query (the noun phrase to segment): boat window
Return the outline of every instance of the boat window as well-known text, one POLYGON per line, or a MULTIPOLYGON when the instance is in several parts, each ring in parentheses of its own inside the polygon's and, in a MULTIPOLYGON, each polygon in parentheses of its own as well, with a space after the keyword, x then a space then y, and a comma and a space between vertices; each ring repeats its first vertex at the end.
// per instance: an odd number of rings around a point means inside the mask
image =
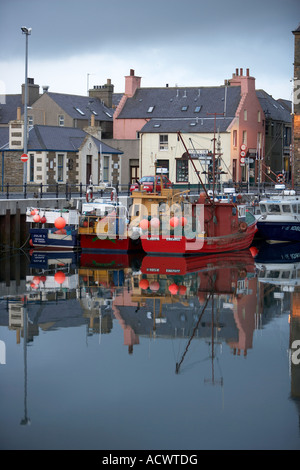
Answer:
POLYGON ((297 213, 297 206, 298 205, 294 204, 292 206, 292 211, 295 213, 297 213))
POLYGON ((275 279, 280 277, 280 272, 278 271, 273 270, 269 272, 269 277, 275 279))
POLYGON ((282 207, 282 211, 285 213, 291 212, 290 207, 289 205, 283 204, 282 207))
POLYGON ((266 213, 267 209, 266 211, 266 206, 264 204, 260 204, 260 209, 261 213, 266 213))
POLYGON ((300 205, 298 203, 298 212, 300 215, 300 205))
POLYGON ((273 213, 280 214, 280 208, 279 204, 270 204, 268 207, 268 211, 269 213, 273 213))
POLYGON ((282 274, 282 279, 288 279, 290 276, 290 272, 286 271, 285 270, 282 274))

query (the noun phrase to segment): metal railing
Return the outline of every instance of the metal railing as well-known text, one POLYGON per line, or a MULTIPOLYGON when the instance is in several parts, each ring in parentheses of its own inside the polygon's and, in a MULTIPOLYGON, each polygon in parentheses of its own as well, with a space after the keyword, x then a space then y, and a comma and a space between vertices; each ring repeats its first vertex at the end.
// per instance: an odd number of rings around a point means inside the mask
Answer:
MULTIPOLYGON (((69 200, 73 197, 84 198, 89 185, 81 183, 77 184, 66 183, 42 184, 32 184, 30 183, 19 185, 7 183, 2 186, 0 192, 0 200, 9 199, 40 199, 44 198, 63 199, 69 200)), ((245 194, 249 193, 257 195, 260 195, 274 191, 275 189, 274 183, 264 182, 266 183, 254 184, 243 183, 224 183, 221 188, 233 187, 237 193, 245 194)), ((175 183, 172 188, 182 191, 188 190, 192 194, 198 194, 202 191, 202 187, 200 183, 195 184, 187 183, 175 183)), ((118 184, 114 186, 118 195, 128 196, 131 194, 130 189, 131 183, 127 184, 118 184)), ((294 188, 298 194, 300 191, 300 187, 296 186, 294 188)), ((206 189, 212 189, 212 185, 206 184, 206 189)), ((287 189, 291 188, 291 184, 286 184, 287 189)), ((216 191, 221 190, 217 186, 216 191)))

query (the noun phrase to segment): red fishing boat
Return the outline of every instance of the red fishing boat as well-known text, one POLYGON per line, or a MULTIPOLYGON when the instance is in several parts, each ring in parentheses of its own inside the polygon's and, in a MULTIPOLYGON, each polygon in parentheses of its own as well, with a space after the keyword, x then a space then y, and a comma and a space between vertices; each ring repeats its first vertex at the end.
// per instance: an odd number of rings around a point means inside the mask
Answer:
POLYGON ((205 187, 190 155, 179 132, 179 136, 186 150, 185 157, 189 158, 203 187, 203 191, 195 202, 189 200, 188 191, 179 192, 170 188, 162 188, 160 193, 149 193, 141 191, 132 192, 134 213, 138 214, 131 223, 138 223, 141 231, 140 237, 143 250, 148 253, 191 255, 193 254, 229 252, 249 248, 257 230, 255 217, 246 210, 246 205, 241 203, 241 198, 237 197, 235 201, 229 194, 227 200, 215 198, 214 188, 209 194, 205 187))

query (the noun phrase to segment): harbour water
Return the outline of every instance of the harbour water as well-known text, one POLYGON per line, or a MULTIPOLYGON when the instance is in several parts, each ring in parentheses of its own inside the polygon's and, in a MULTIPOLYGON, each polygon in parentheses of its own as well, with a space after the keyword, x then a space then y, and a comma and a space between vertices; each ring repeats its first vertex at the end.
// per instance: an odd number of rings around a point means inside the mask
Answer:
POLYGON ((135 257, 124 255, 92 255, 69 253, 16 252, 2 255, 0 278, 0 414, 1 418, 0 449, 35 449, 155 450, 266 449, 300 449, 300 341, 300 243, 270 250, 268 246, 227 255, 191 258, 135 257))

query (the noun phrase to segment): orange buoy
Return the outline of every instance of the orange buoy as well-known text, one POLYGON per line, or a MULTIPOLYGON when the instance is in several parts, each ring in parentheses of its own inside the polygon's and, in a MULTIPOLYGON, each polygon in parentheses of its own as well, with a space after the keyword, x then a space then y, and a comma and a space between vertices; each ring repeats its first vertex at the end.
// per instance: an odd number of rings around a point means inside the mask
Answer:
POLYGON ((149 281, 146 279, 142 279, 139 284, 140 288, 144 290, 148 289, 149 285, 149 281))
POLYGON ((66 277, 64 272, 60 271, 57 271, 54 276, 54 280, 59 284, 62 284, 65 280, 66 277))
POLYGON ((180 217, 179 219, 179 223, 183 228, 187 223, 187 219, 184 217, 180 217))
POLYGON ((143 230, 147 230, 149 226, 149 221, 147 219, 143 219, 139 222, 141 223, 139 224, 141 229, 143 230))
POLYGON ((180 287, 179 285, 179 295, 185 295, 187 289, 186 286, 181 285, 180 287))
POLYGON ((156 228, 158 228, 160 225, 160 221, 157 217, 153 217, 150 222, 151 227, 156 228))
POLYGON ((65 227, 66 223, 65 219, 61 216, 56 219, 54 224, 57 229, 63 229, 65 227))
POLYGON ((39 285, 40 281, 40 277, 38 276, 34 276, 33 279, 33 281, 32 281, 35 285, 39 285))
POLYGON ((179 223, 179 221, 178 217, 175 216, 171 218, 170 221, 170 226, 173 227, 177 227, 179 223))
POLYGON ((169 290, 171 294, 176 295, 178 291, 178 288, 177 284, 174 283, 169 286, 169 290))
POLYGON ((159 290, 160 286, 159 282, 158 281, 154 281, 150 283, 150 287, 149 285, 151 291, 157 292, 159 290))
POLYGON ((31 215, 34 216, 37 212, 37 210, 36 209, 32 209, 31 211, 31 215))
POLYGON ((39 214, 35 214, 33 217, 33 221, 36 223, 39 223, 41 219, 40 215, 39 214))
POLYGON ((40 221, 42 224, 46 223, 47 220, 45 216, 42 216, 40 221))
POLYGON ((252 254, 253 258, 257 256, 255 255, 257 255, 259 250, 256 248, 258 247, 252 246, 250 248, 251 256, 252 254))

